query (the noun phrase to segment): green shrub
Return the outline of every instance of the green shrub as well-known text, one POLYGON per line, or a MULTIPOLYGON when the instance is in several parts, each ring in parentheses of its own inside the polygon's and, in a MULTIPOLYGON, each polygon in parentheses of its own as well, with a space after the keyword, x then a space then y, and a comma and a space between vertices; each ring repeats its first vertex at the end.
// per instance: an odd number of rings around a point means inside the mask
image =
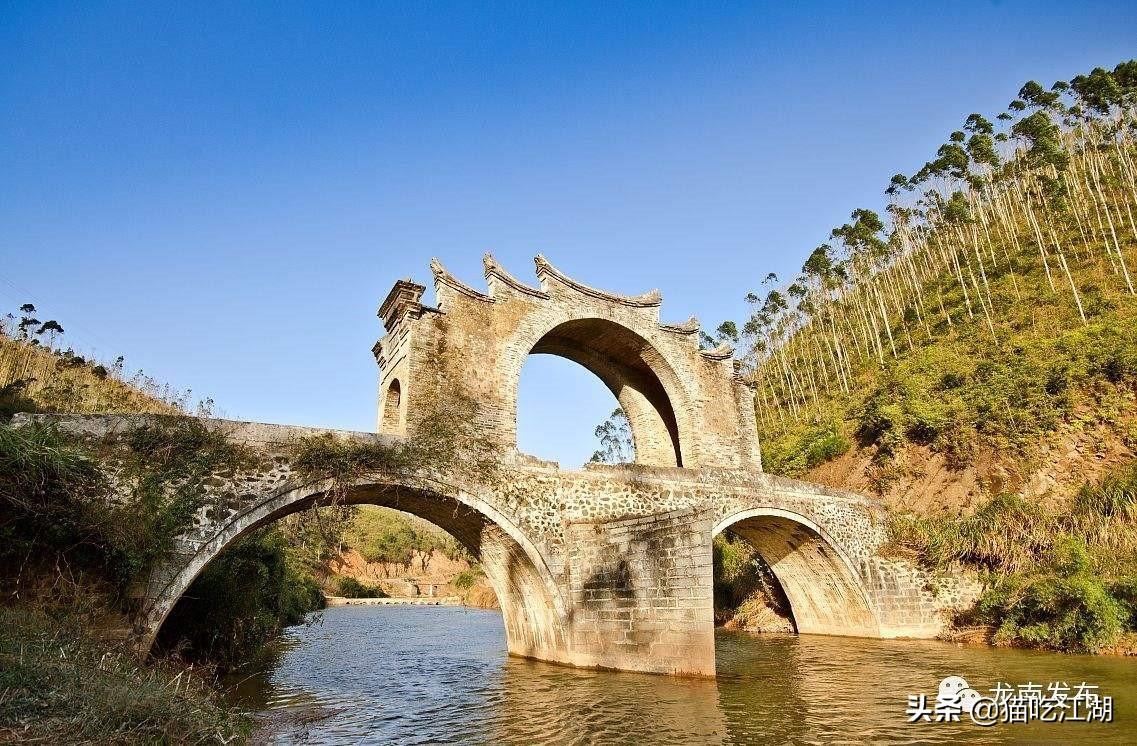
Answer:
POLYGON ((850 440, 843 435, 833 426, 816 432, 816 437, 808 441, 805 445, 805 464, 807 469, 812 468, 835 458, 847 452, 851 446, 850 440))
POLYGON ((123 583, 148 574, 150 567, 172 549, 175 538, 192 524, 195 515, 205 504, 205 483, 217 472, 229 472, 255 467, 257 461, 249 450, 230 441, 224 432, 206 426, 201 420, 187 417, 165 417, 158 420, 157 424, 136 428, 126 433, 121 442, 110 441, 102 447, 119 449, 125 444, 127 459, 123 462, 125 482, 134 486, 131 498, 119 505, 120 529, 116 542, 124 564, 123 583))
POLYGON ((1122 607, 1127 617, 1126 628, 1132 631, 1137 631, 1137 574, 1132 574, 1115 579, 1107 585, 1110 594, 1122 607))
POLYGON ((0 424, 0 568, 0 582, 18 587, 24 558, 34 557, 51 561, 58 557, 79 572, 94 572, 113 577, 119 576, 126 563, 119 539, 122 513, 108 498, 109 485, 92 458, 84 451, 63 437, 53 428, 35 426, 18 429, 0 424))
MULTIPOLYGON (((203 504, 204 484, 212 475, 257 466, 253 457, 196 419, 166 418, 102 441, 77 441, 49 427, 0 428, 0 580, 4 590, 27 599, 37 572, 48 571, 53 591, 35 602, 55 613, 70 613, 69 606, 78 603, 112 608, 127 615, 133 612, 130 591, 146 581, 151 568, 169 552, 176 536, 185 530, 203 504), (115 495, 99 466, 101 458, 114 462, 130 491, 115 495)), ((243 539, 207 565, 163 626, 159 642, 162 649, 179 651, 188 659, 226 662, 239 659, 274 635, 283 626, 300 622, 307 612, 324 605, 319 587, 280 525, 243 539)))
POLYGON ((383 598, 388 596, 379 587, 363 583, 352 577, 344 577, 339 579, 338 584, 339 595, 348 598, 383 598))
POLYGON ((853 444, 843 435, 838 425, 832 422, 806 426, 790 437, 773 443, 763 448, 763 462, 766 469, 772 472, 789 476, 797 476, 814 467, 840 456, 849 450, 853 444))
POLYGON ((252 724, 241 714, 216 702, 210 683, 189 670, 162 664, 141 665, 134 651, 109 646, 88 636, 79 628, 52 617, 20 609, 0 608, 0 729, 0 739, 42 743, 226 743, 247 738, 252 724))
POLYGON ((188 660, 209 660, 223 665, 242 660, 274 636, 281 628, 302 622, 308 612, 323 608, 324 598, 315 580, 295 567, 289 560, 286 541, 278 529, 271 527, 254 533, 233 544, 205 567, 171 612, 160 632, 158 643, 161 650, 175 652, 188 660))
POLYGON ((1094 574, 1085 544, 1077 539, 1067 538, 1059 544, 1049 565, 1039 573, 1017 575, 1003 580, 986 593, 978 606, 979 618, 997 626, 995 641, 1072 652, 1096 652, 1116 642, 1130 621, 1130 609, 1125 601, 1115 597, 1102 578, 1094 574))
POLYGON ((479 566, 475 566, 456 575, 452 581, 453 585, 460 590, 466 590, 472 587, 484 574, 479 566))

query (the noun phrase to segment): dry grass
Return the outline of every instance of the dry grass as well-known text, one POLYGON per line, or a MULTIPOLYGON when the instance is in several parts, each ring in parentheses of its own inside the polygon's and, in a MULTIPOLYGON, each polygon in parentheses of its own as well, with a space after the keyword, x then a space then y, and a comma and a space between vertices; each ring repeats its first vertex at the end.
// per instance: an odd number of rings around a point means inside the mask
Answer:
POLYGON ((72 355, 13 339, 0 334, 0 418, 22 411, 69 412, 87 413, 108 412, 183 414, 188 402, 188 392, 176 392, 139 373, 129 380, 123 380, 123 373, 113 365, 109 368, 72 355))
POLYGON ((227 744, 247 737, 251 725, 244 716, 217 703, 207 680, 192 669, 140 664, 132 652, 87 638, 80 630, 61 625, 59 620, 24 610, 0 609, 0 741, 82 744, 165 743, 192 744, 227 744))

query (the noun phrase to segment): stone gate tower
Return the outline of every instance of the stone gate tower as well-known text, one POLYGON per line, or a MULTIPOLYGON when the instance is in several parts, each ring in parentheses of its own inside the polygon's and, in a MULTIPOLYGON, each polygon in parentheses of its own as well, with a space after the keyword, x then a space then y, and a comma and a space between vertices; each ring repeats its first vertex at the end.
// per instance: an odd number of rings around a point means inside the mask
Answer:
POLYGON ((637 465, 762 470, 754 417, 752 390, 737 375, 730 345, 707 351, 699 349, 697 319, 678 324, 661 323, 659 291, 632 296, 603 292, 565 276, 540 255, 535 260, 540 287, 531 287, 512 277, 488 253, 483 260, 489 293, 483 293, 459 281, 436 260, 431 261, 438 307, 422 305, 423 287, 407 280, 397 282, 378 310, 387 334, 373 348, 380 369, 379 432, 405 434, 425 411, 423 403, 444 400, 455 391, 463 391, 477 399, 484 434, 510 450, 516 447, 518 382, 528 354, 554 354, 578 363, 599 377, 617 398, 631 425, 637 465))

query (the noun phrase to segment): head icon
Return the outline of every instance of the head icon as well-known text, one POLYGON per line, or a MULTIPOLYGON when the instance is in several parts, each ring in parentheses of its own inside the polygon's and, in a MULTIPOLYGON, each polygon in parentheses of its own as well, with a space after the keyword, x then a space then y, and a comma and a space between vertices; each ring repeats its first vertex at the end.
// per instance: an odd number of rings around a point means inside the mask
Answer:
POLYGON ((976 704, 983 696, 973 688, 967 688, 958 693, 958 704, 962 713, 971 714, 976 704))
POLYGON ((937 702, 955 704, 959 702, 960 695, 963 691, 971 689, 966 680, 959 676, 952 675, 945 678, 940 683, 937 695, 937 702))

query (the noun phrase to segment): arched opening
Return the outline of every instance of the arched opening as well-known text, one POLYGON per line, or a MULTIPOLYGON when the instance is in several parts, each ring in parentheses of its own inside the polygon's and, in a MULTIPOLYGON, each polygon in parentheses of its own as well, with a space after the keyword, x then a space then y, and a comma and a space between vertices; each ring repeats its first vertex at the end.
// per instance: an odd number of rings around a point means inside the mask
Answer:
POLYGON ((530 355, 552 355, 561 357, 581 365, 600 379, 614 395, 628 420, 634 445, 635 463, 656 466, 683 466, 676 412, 664 383, 656 371, 671 370, 650 343, 626 327, 604 319, 590 318, 564 322, 542 335, 531 348, 530 355))
POLYGON ((712 533, 717 536, 726 532, 750 545, 760 561, 755 563, 755 573, 759 576, 768 572, 768 581, 776 584, 775 588, 761 587, 773 612, 787 615, 794 631, 805 634, 879 637, 879 625, 851 563, 818 526, 804 516, 774 508, 761 508, 733 514, 718 524, 712 533))
MULTIPOLYGON (((591 372, 572 361, 553 355, 530 355, 524 363, 518 389, 518 409, 517 430, 518 450, 526 454, 557 462, 567 468, 577 468, 590 461, 603 447, 594 431, 612 416, 613 410, 620 406, 610 390, 591 372)), ((602 460, 613 463, 634 461, 634 448, 628 447, 616 458, 602 460)), ((630 445, 630 432, 625 439, 630 445)))
POLYGON ((156 593, 146 621, 152 644, 173 609, 205 567, 231 545, 259 529, 292 514, 317 506, 367 504, 391 508, 421 518, 448 533, 479 562, 501 608, 510 654, 558 659, 565 646, 559 622, 564 609, 549 571, 541 557, 515 526, 491 507, 471 498, 461 500, 422 490, 382 484, 358 484, 332 497, 325 488, 302 488, 266 498, 262 503, 234 516, 192 555, 175 561, 158 576, 166 579, 156 593))
POLYGON ((394 433, 399 430, 402 393, 399 379, 395 378, 389 384, 383 397, 383 407, 381 433, 394 433))

